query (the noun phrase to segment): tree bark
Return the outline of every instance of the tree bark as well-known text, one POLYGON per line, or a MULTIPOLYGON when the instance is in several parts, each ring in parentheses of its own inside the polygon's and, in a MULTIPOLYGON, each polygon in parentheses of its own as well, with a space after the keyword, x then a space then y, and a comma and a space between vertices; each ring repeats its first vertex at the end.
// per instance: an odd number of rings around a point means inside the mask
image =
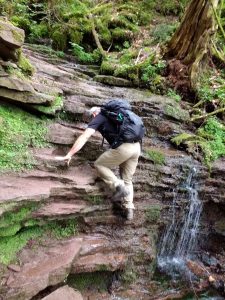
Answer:
POLYGON ((179 27, 168 44, 166 53, 167 57, 175 59, 181 61, 182 64, 188 66, 188 75, 191 83, 191 87, 195 87, 200 68, 200 64, 205 54, 207 54, 209 50, 210 40, 215 31, 215 25, 212 6, 216 9, 218 5, 219 0, 192 0, 186 10, 182 21, 179 27))

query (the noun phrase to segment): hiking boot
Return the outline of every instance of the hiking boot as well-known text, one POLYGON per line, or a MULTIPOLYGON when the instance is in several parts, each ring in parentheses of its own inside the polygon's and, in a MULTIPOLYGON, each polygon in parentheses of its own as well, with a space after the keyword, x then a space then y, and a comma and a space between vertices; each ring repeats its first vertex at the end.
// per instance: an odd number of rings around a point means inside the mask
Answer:
POLYGON ((116 188, 116 190, 112 198, 114 202, 115 201, 122 201, 123 199, 124 196, 125 198, 128 194, 128 192, 125 187, 126 186, 120 185, 119 184, 116 188))
POLYGON ((126 215, 126 219, 129 220, 133 220, 133 209, 131 208, 127 208, 126 215))

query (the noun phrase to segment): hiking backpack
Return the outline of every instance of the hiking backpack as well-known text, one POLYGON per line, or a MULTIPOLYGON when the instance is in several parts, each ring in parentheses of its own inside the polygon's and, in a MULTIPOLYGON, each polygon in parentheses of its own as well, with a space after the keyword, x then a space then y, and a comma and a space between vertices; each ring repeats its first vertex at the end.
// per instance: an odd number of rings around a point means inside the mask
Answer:
POLYGON ((142 119, 133 112, 131 111, 131 107, 129 103, 125 100, 119 99, 114 99, 116 100, 111 100, 105 104, 101 108, 101 113, 109 119, 114 123, 115 123, 118 129, 118 136, 115 140, 111 147, 114 149, 121 145, 122 143, 126 143, 141 142, 145 133, 145 128, 142 119))

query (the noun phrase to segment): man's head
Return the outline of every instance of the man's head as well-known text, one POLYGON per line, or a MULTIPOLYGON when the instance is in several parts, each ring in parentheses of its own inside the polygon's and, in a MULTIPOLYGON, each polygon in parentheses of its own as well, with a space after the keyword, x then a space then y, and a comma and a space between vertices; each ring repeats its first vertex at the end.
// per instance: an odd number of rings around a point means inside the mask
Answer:
POLYGON ((99 107, 92 107, 92 108, 84 112, 83 117, 84 122, 90 122, 92 118, 97 116, 101 111, 101 108, 99 107))

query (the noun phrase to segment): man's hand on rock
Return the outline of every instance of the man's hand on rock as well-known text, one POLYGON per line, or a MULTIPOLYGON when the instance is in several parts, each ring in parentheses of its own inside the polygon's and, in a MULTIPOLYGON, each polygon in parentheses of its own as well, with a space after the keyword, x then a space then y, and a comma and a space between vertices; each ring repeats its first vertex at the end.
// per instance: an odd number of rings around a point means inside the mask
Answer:
POLYGON ((69 166, 72 156, 68 154, 65 156, 58 156, 54 157, 55 160, 60 161, 66 161, 68 166, 69 166))

